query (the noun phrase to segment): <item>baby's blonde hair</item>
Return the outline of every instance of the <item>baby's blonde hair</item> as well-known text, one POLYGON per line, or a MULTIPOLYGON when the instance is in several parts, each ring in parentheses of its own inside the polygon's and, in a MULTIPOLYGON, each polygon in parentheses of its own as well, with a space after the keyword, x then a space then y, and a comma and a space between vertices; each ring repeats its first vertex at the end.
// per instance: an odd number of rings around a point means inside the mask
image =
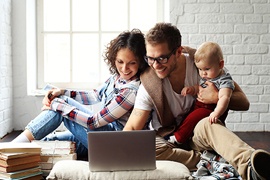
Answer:
POLYGON ((220 47, 217 43, 213 42, 206 42, 202 44, 201 44, 195 53, 194 58, 195 63, 197 63, 202 60, 204 60, 212 62, 221 62, 219 61, 223 60, 223 55, 222 51, 220 47))

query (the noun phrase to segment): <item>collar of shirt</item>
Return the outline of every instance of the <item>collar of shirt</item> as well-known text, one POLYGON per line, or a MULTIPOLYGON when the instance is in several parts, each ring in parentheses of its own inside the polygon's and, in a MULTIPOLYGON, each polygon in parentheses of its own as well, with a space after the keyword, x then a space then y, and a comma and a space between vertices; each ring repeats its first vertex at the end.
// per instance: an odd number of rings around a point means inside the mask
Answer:
POLYGON ((120 77, 119 76, 118 83, 121 84, 127 84, 128 82, 128 81, 120 77))
POLYGON ((121 85, 126 84, 138 78, 137 77, 136 75, 131 78, 128 80, 126 80, 122 78, 118 75, 116 78, 116 83, 121 84, 121 85))

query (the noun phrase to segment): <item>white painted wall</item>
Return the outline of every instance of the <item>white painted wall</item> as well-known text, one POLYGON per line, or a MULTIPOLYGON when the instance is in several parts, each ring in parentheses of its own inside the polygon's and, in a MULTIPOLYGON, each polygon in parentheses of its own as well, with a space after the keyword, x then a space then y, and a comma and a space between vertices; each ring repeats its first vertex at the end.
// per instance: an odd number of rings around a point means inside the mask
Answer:
POLYGON ((7 132, 12 130, 12 111, 13 107, 12 100, 12 47, 11 24, 11 0, 1 0, 0 3, 0 137, 4 136, 7 132))
MULTIPOLYGON (((12 0, 12 33, 13 45, 12 44, 13 51, 13 59, 12 57, 13 65, 13 123, 13 128, 16 130, 22 130, 27 124, 33 118, 40 112, 42 98, 40 97, 29 96, 27 92, 27 86, 28 82, 27 75, 27 64, 29 60, 32 65, 36 61, 35 20, 35 4, 35 0, 12 0)), ((32 72, 32 77, 35 77, 35 73, 32 72)), ((34 72, 33 69, 30 69, 34 72)))
MULTIPOLYGON (((179 28, 183 37, 183 45, 187 45, 195 47, 205 41, 214 41, 220 43, 225 55, 226 66, 247 95, 251 103, 249 112, 231 112, 227 120, 227 125, 231 130, 238 131, 270 131, 270 66, 270 56, 269 52, 270 44, 270 4, 269 0, 170 0, 171 22, 179 28)), ((0 137, 13 129, 18 130, 24 129, 27 123, 40 112, 42 97, 28 96, 27 87, 29 76, 32 82, 36 72, 32 69, 34 66, 36 56, 35 49, 35 0, 0 0, 0 7, 0 88, 0 137), (32 70, 33 74, 27 74, 27 67, 32 70), (31 62, 32 67, 27 65, 27 62, 31 62)))

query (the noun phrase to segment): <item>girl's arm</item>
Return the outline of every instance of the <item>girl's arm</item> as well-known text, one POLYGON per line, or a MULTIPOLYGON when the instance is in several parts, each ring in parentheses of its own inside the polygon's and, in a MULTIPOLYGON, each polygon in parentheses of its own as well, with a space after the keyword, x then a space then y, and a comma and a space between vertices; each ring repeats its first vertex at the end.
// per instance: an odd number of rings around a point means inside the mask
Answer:
POLYGON ((82 104, 87 105, 92 105, 100 102, 99 95, 98 96, 99 92, 98 91, 94 89, 90 91, 77 91, 64 89, 56 88, 48 91, 43 99, 43 105, 47 106, 51 106, 50 105, 54 98, 56 98, 62 95, 65 95, 72 98, 82 104))
POLYGON ((72 98, 78 102, 85 105, 92 105, 100 102, 101 101, 99 97, 99 92, 95 89, 88 91, 80 91, 68 90, 64 90, 62 94, 63 95, 65 95, 72 98))
POLYGON ((52 110, 60 112, 63 116, 85 127, 92 129, 98 128, 108 124, 120 118, 129 111, 133 108, 135 100, 136 92, 134 90, 127 88, 121 90, 117 96, 105 107, 98 112, 93 115, 88 114, 78 110, 76 107, 71 106, 64 101, 64 100, 59 98, 55 98, 52 102, 51 107, 52 110))

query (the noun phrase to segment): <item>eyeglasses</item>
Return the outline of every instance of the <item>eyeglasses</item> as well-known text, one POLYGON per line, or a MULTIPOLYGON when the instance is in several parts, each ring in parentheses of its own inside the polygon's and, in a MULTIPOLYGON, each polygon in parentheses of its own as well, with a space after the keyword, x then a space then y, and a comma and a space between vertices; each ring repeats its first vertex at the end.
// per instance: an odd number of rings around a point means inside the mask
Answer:
POLYGON ((165 55, 155 58, 148 56, 144 56, 145 61, 150 65, 154 64, 155 60, 156 61, 161 64, 163 64, 167 63, 170 58, 175 52, 177 49, 176 47, 172 52, 167 55, 165 55))

